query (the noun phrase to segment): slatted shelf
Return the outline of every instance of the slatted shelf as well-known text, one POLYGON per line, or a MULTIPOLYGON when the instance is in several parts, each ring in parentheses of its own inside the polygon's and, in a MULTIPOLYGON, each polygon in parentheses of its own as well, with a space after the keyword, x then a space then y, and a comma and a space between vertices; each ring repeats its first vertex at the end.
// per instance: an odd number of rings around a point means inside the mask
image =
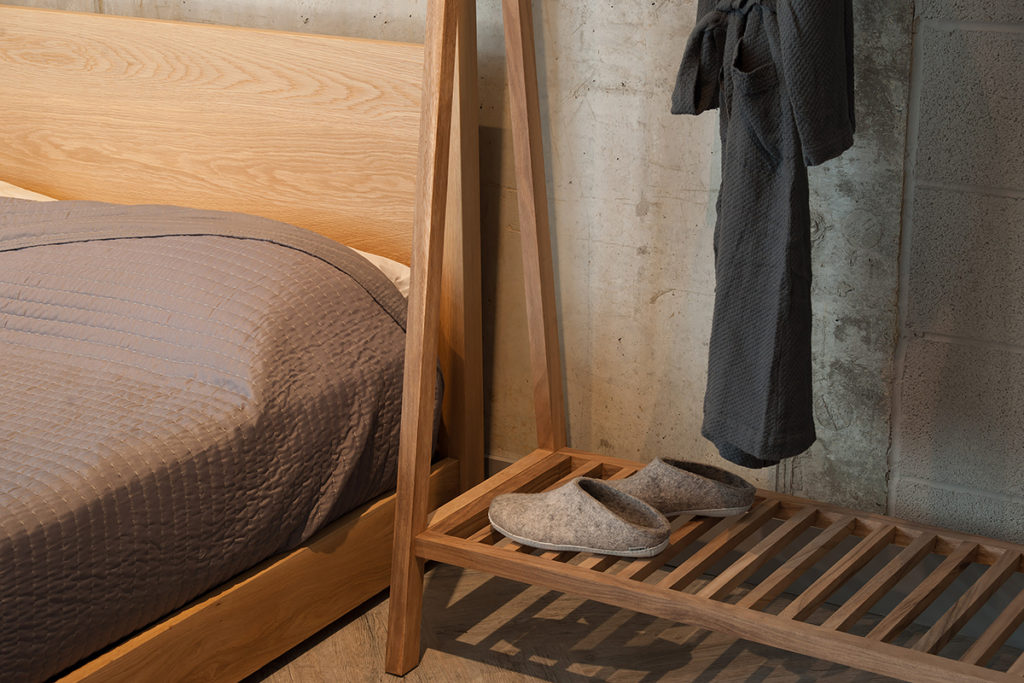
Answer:
POLYGON ((641 464, 568 449, 535 452, 441 509, 416 542, 417 555, 579 595, 660 617, 692 623, 789 650, 912 681, 1003 681, 1024 679, 1024 658, 1017 659, 1008 672, 986 667, 1024 620, 1024 591, 1014 597, 958 660, 940 655, 951 638, 964 643, 963 627, 1022 566, 1022 547, 761 490, 750 511, 730 518, 682 517, 673 521, 668 549, 653 558, 633 559, 582 553, 539 551, 505 539, 491 530, 485 513, 491 499, 500 493, 545 491, 582 475, 615 480, 632 474, 641 464), (972 564, 985 565, 980 576, 931 627, 919 638, 906 629, 972 564), (849 631, 931 555, 943 556, 940 563, 863 636, 849 631), (836 608, 828 604, 855 578, 861 585, 836 608), (823 610, 831 610, 820 625, 806 621, 823 610), (828 564, 819 574, 815 566, 826 559, 828 564))

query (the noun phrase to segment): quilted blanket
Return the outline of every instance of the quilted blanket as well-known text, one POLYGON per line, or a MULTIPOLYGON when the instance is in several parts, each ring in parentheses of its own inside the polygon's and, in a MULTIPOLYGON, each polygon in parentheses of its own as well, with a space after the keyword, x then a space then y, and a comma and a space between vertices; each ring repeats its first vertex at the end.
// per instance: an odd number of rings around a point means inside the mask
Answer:
POLYGON ((188 602, 192 598, 274 554, 302 542, 323 525, 394 485, 397 449, 406 302, 375 267, 345 247, 307 231, 251 216, 159 206, 128 207, 88 202, 39 203, 0 198, 0 680, 39 680, 54 674, 188 602))

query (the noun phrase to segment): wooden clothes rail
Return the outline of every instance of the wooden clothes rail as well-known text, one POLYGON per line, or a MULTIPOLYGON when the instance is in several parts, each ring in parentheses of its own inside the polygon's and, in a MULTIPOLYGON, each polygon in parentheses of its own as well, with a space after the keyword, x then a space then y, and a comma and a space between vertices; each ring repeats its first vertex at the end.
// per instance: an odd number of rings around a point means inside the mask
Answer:
MULTIPOLYGON (((941 529, 763 490, 749 512, 727 519, 683 517, 673 523, 669 547, 655 558, 627 559, 584 553, 541 551, 514 543, 490 529, 486 512, 492 497, 505 492, 537 492, 556 487, 579 475, 615 480, 632 474, 644 464, 567 448, 543 159, 530 0, 503 0, 512 121, 539 449, 441 507, 427 524, 425 498, 429 453, 429 416, 424 413, 419 431, 405 430, 398 490, 400 516, 396 535, 386 670, 402 676, 419 663, 424 560, 435 560, 592 599, 662 618, 692 624, 821 659, 910 681, 1021 681, 1024 677, 1024 657, 1014 651, 1007 668, 1005 643, 1024 621, 1024 591, 1009 600, 974 640, 960 632, 1013 576, 1024 572, 1024 546, 941 529), (910 625, 973 565, 982 565, 980 575, 924 634, 910 625), (919 584, 907 587, 904 580, 930 556, 942 558, 919 584), (868 613, 898 588, 908 592, 878 619, 868 613), (847 583, 861 586, 837 608, 827 603, 847 583)), ((435 360, 428 343, 436 320, 437 294, 432 285, 439 265, 442 236, 431 233, 426 275, 416 300, 424 319, 419 342, 406 361, 417 377, 432 378, 435 360)), ((406 409, 429 403, 434 387, 431 380, 407 386, 406 409)))

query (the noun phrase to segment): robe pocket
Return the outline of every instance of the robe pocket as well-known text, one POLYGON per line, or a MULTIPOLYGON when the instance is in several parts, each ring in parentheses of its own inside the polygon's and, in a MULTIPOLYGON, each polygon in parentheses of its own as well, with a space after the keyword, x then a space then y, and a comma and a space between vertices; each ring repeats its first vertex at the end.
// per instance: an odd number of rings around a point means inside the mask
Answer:
POLYGON ((779 83, 775 65, 769 62, 748 71, 744 71, 735 65, 730 66, 734 93, 733 106, 742 117, 745 124, 773 167, 777 167, 781 161, 780 146, 780 129, 781 107, 779 101, 779 83))

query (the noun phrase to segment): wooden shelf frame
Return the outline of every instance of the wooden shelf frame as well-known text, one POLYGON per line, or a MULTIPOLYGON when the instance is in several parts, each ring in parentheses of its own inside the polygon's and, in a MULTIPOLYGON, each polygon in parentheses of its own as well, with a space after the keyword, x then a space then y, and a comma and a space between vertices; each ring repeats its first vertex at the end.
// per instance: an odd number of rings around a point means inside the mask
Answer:
POLYGON ((1011 600, 981 636, 965 647, 966 637, 960 634, 952 658, 937 654, 1013 574, 1024 572, 1024 547, 762 490, 750 512, 723 520, 699 517, 674 519, 669 549, 654 558, 633 560, 585 553, 546 552, 522 546, 492 531, 485 515, 491 498, 502 493, 546 491, 580 475, 602 478, 626 477, 644 464, 565 448, 558 451, 538 450, 440 508, 414 544, 418 556, 568 593, 671 620, 693 624, 790 651, 910 681, 1021 681, 1024 655, 1007 672, 985 668, 1024 618, 1024 593, 1011 600), (929 630, 920 636, 906 629, 971 564, 987 565, 983 573, 929 630), (873 621, 861 618, 929 554, 945 558, 897 607, 868 630, 873 621), (825 603, 845 583, 886 553, 891 556, 850 598, 836 608, 825 603), (835 558, 819 576, 810 569, 843 541, 852 547, 835 558), (779 566, 754 586, 744 582, 773 561, 779 566), (809 576, 817 578, 795 596, 785 592, 809 576), (667 564, 676 557, 682 561, 666 573, 667 564))
MULTIPOLYGON (((673 522, 669 547, 657 557, 633 560, 586 553, 542 551, 517 544, 490 529, 486 511, 494 496, 507 492, 538 492, 557 487, 577 476, 611 479, 629 476, 644 464, 568 448, 546 198, 530 0, 503 0, 512 128, 516 167, 538 443, 540 448, 441 507, 428 524, 421 508, 410 526, 397 532, 386 669, 401 676, 419 664, 423 562, 434 560, 564 592, 662 618, 695 625, 786 650, 909 681, 1021 681, 1024 677, 1024 657, 1014 652, 1015 659, 1004 672, 1006 650, 991 669, 992 661, 1024 620, 1024 591, 1009 601, 973 641, 960 631, 1014 575, 1024 573, 1024 546, 964 534, 767 491, 759 491, 755 504, 744 514, 725 519, 684 517, 673 522), (985 565, 983 572, 923 635, 913 620, 946 595, 971 565, 985 565), (943 558, 918 586, 907 587, 904 580, 931 555, 943 558), (899 595, 907 594, 878 619, 868 614, 889 594, 899 595), (838 591, 847 584, 859 587, 837 607, 838 591)), ((423 496, 426 477, 413 475, 412 447, 404 478, 400 473, 398 496, 412 504, 423 496)), ((434 365, 429 351, 405 361, 426 373, 434 365)), ((428 290, 423 297, 429 310, 436 295, 428 290)))

